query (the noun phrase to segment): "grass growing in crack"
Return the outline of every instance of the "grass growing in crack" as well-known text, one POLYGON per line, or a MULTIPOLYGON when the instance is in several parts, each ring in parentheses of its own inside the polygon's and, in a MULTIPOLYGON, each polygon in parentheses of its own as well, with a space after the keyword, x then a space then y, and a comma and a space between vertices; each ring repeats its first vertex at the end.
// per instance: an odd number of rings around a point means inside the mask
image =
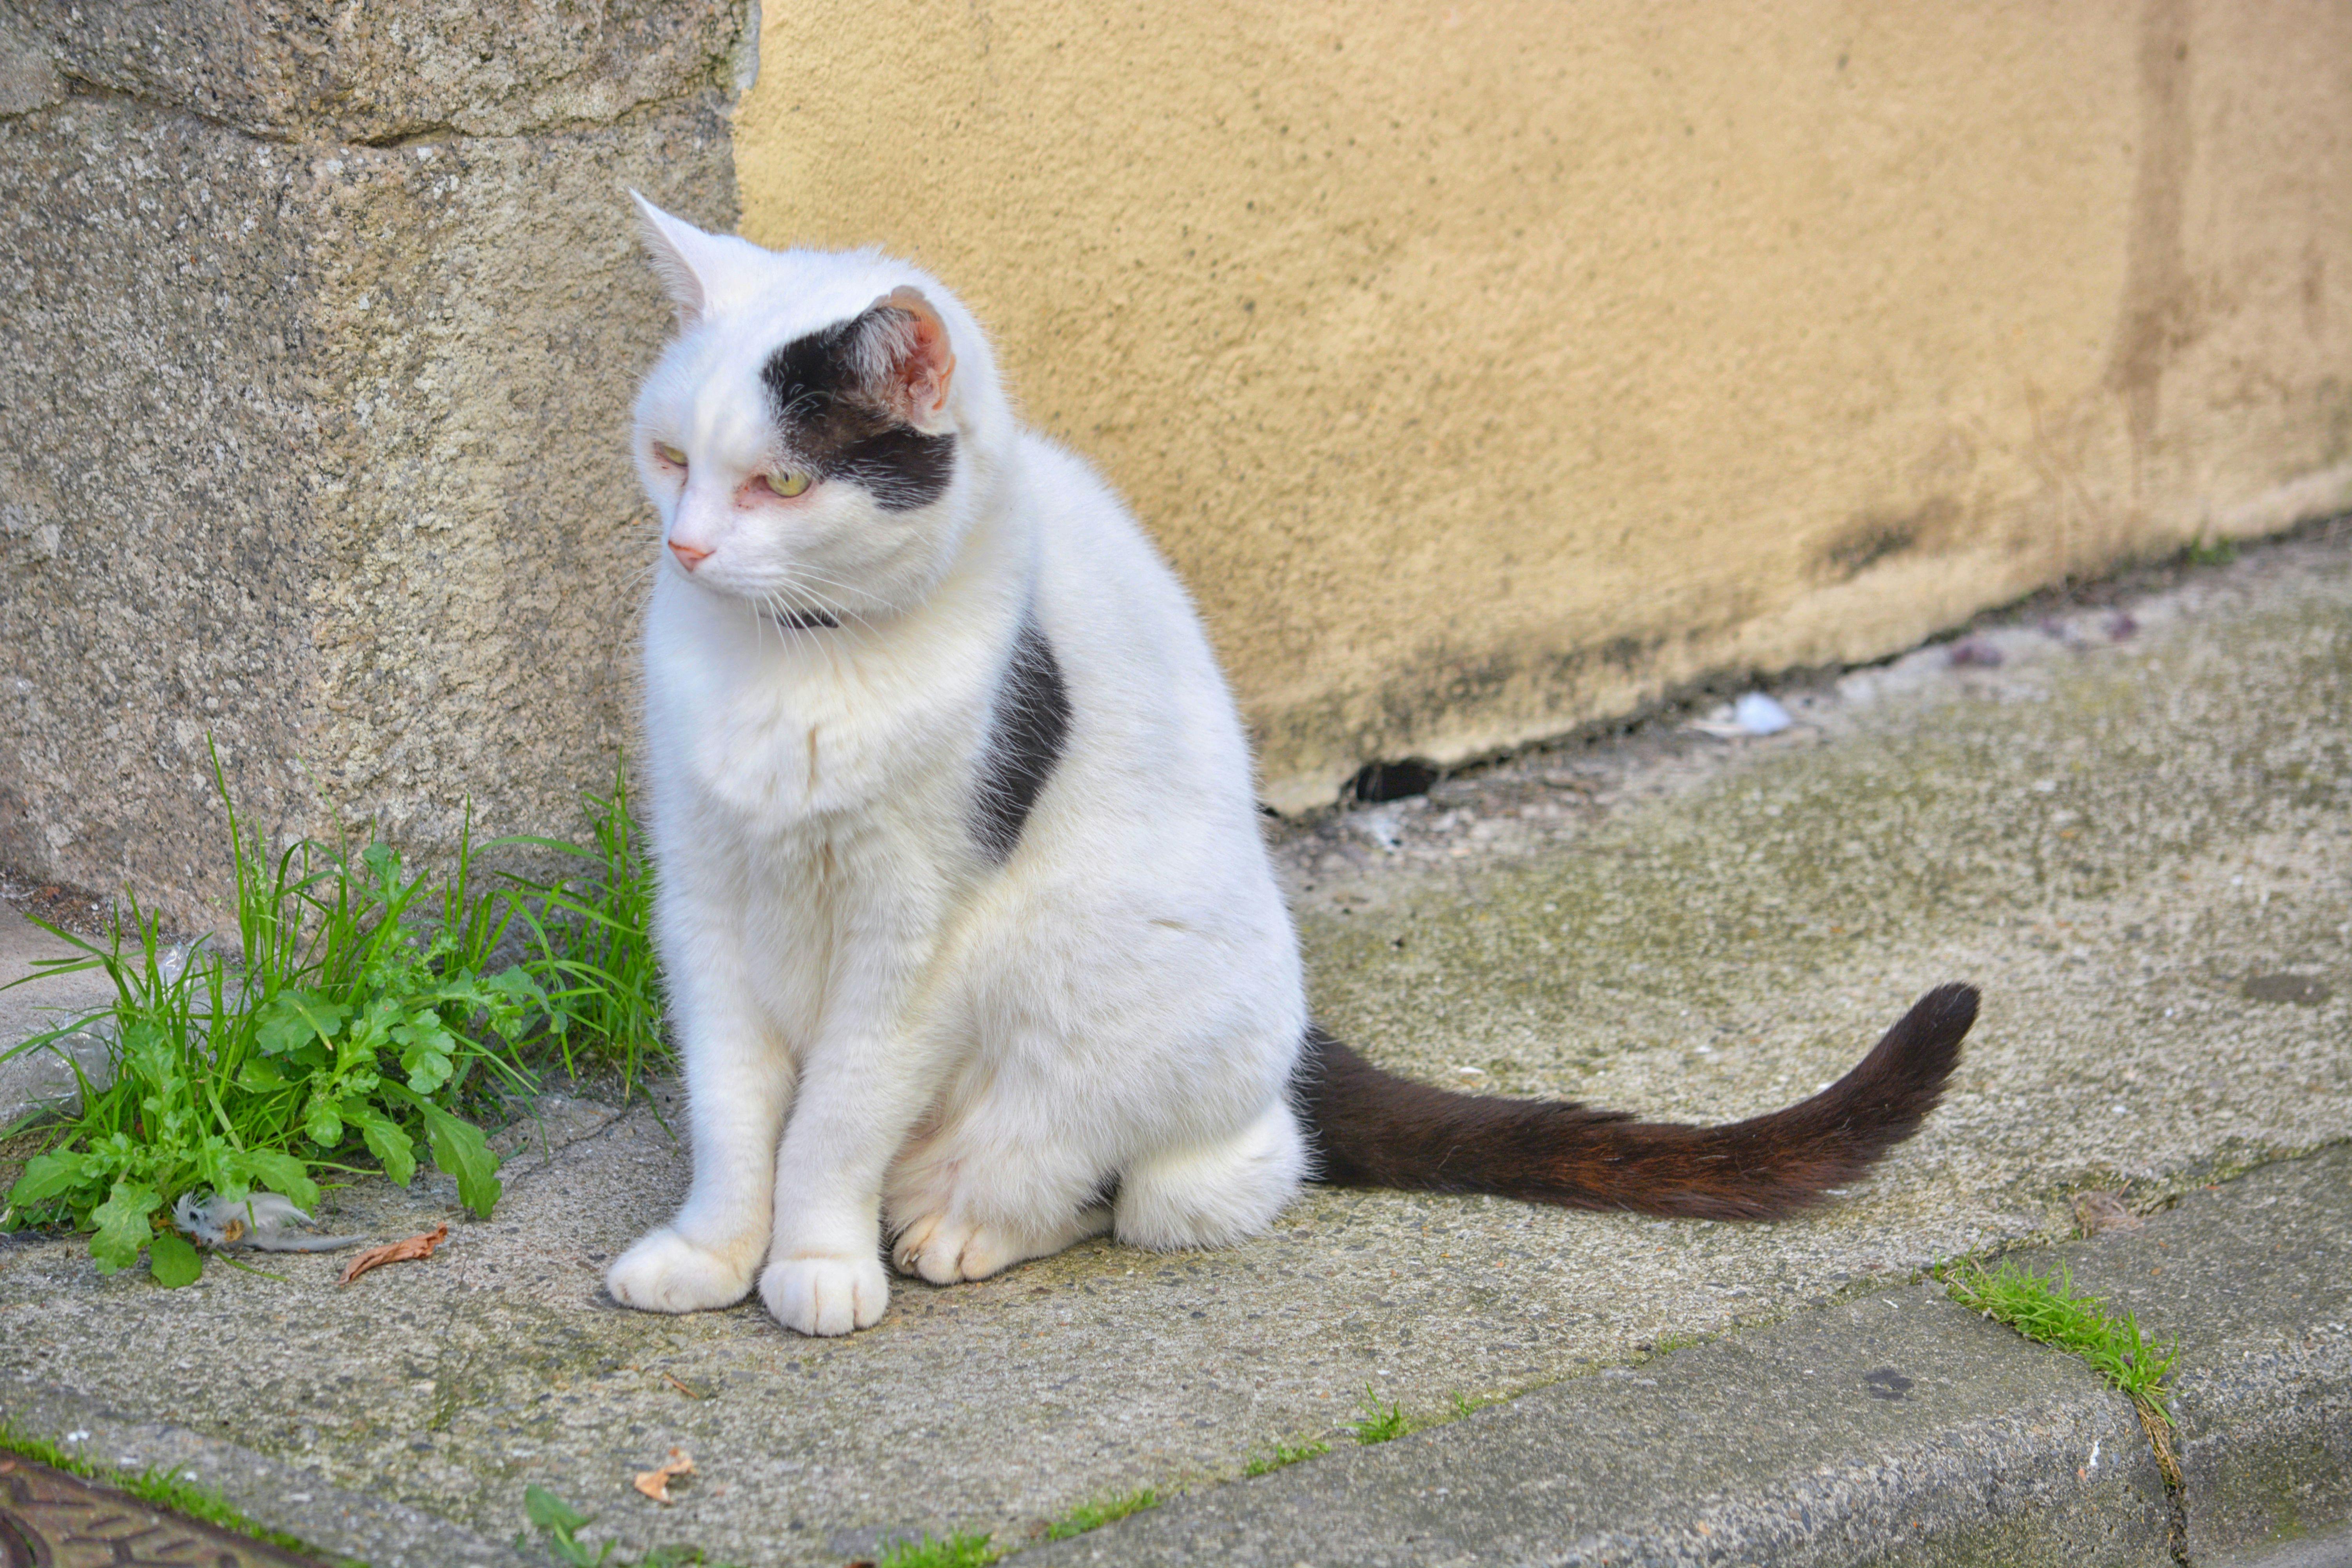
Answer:
POLYGON ((1408 1420, 1400 1403, 1381 1404, 1373 1389, 1368 1384, 1361 1399, 1362 1416, 1359 1420, 1346 1424, 1360 1446, 1370 1446, 1388 1442, 1404 1434, 1408 1429, 1408 1420))
POLYGON ((1450 1395, 1451 1411, 1448 1419, 1460 1420, 1482 1409, 1507 1402, 1508 1395, 1499 1394, 1466 1395, 1457 1391, 1450 1395))
POLYGON ((1273 1444, 1265 1454, 1250 1458, 1244 1468, 1246 1477, 1261 1476, 1329 1453, 1329 1444, 1311 1440, 1297 1445, 1273 1444))
POLYGON ((1160 1500, 1154 1489, 1144 1489, 1134 1492, 1113 1496, 1079 1505, 1062 1519, 1049 1525, 1045 1539, 1056 1541, 1077 1536, 1134 1514, 1158 1506, 1160 1500))
POLYGON ((500 842, 528 844, 583 862, 583 874, 543 884, 520 880, 515 913, 529 932, 534 952, 529 966, 543 989, 548 1011, 548 1033, 570 1073, 586 1063, 619 1071, 625 1101, 651 1065, 666 1062, 670 1055, 662 1034, 662 996, 650 934, 653 875, 634 830, 625 759, 616 763, 610 795, 585 795, 593 844, 585 847, 551 838, 519 837, 500 842))
POLYGON ((2147 1343, 2132 1314, 2110 1315, 2102 1298, 2074 1293, 2070 1271, 2062 1266, 2053 1277, 2040 1277, 2012 1261, 2004 1261, 1997 1271, 1989 1273, 1979 1266, 1948 1271, 1947 1291, 1955 1300, 2010 1326, 2026 1337, 2075 1353, 2115 1387, 2169 1421, 2164 1381, 2178 1358, 2178 1345, 2160 1352, 2147 1343))
POLYGON ((108 1026, 111 1079, 99 1089, 75 1065, 79 1109, 48 1132, 9 1191, 0 1230, 61 1225, 90 1232, 89 1253, 105 1274, 146 1262, 158 1284, 182 1286, 201 1276, 205 1258, 170 1222, 176 1198, 204 1191, 233 1201, 264 1189, 311 1209, 321 1176, 353 1173, 366 1161, 405 1185, 424 1154, 456 1181, 462 1203, 487 1216, 502 1191, 480 1122, 505 1111, 505 1096, 536 1087, 524 1047, 533 1039, 560 1038, 566 1063, 591 1038, 610 1040, 632 1086, 659 1025, 658 994, 645 927, 650 884, 627 832, 626 776, 617 772, 612 797, 590 797, 597 849, 528 840, 599 862, 607 871, 593 889, 483 887, 469 821, 449 875, 405 872, 399 851, 373 838, 360 851, 303 840, 273 856, 238 816, 215 755, 213 779, 228 826, 238 940, 233 953, 203 938, 184 952, 166 947, 158 919, 127 898, 101 944, 37 921, 80 954, 37 963, 37 976, 101 969, 115 987, 110 1005, 10 1048, 7 1058, 46 1048, 89 1026, 108 1026), (540 948, 518 964, 498 959, 519 914, 540 948))
MULTIPOLYGON (((97 1466, 50 1442, 26 1434, 0 1420, 0 1456, 14 1455, 76 1476, 225 1530, 299 1553, 319 1555, 318 1549, 294 1536, 251 1521, 216 1494, 166 1468, 152 1468, 135 1474, 97 1466)), ((353 1559, 333 1558, 347 1568, 365 1568, 353 1559)))
POLYGON ((953 1534, 937 1540, 925 1533, 919 1540, 898 1543, 878 1560, 877 1568, 985 1568, 1003 1556, 993 1546, 988 1534, 953 1534))
MULTIPOLYGON (((697 1547, 656 1547, 639 1558, 615 1557, 616 1543, 605 1540, 593 1552, 575 1536, 593 1520, 545 1488, 533 1484, 525 1489, 525 1510, 531 1527, 540 1532, 550 1554, 567 1568, 687 1568, 690 1565, 728 1568, 711 1561, 697 1547)), ((529 1534, 520 1532, 514 1541, 518 1550, 528 1549, 529 1534)))

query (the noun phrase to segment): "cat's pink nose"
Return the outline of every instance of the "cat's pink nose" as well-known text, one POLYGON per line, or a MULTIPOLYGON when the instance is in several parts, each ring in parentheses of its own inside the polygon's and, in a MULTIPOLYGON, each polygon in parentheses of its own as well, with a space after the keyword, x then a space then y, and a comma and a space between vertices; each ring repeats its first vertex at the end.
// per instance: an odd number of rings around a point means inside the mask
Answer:
POLYGON ((687 570, 691 571, 711 553, 711 550, 697 547, 674 540, 669 544, 670 549, 687 570))

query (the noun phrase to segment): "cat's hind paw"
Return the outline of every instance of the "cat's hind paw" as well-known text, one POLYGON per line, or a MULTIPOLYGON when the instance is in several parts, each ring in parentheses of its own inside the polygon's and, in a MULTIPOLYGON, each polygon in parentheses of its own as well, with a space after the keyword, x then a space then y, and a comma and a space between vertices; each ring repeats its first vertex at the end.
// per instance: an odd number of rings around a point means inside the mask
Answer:
POLYGON ((777 1260, 770 1264, 760 1279, 761 1295, 772 1315, 786 1328, 811 1336, 840 1336, 878 1322, 888 1302, 887 1277, 877 1257, 858 1257, 815 1256, 777 1260))
POLYGON ((622 1304, 643 1310, 679 1313, 728 1307, 740 1300, 751 1291, 752 1266, 739 1263, 688 1240, 670 1226, 646 1234, 609 1268, 605 1281, 608 1291, 622 1304))
POLYGON ((902 1273, 919 1276, 935 1286, 984 1279, 1033 1254, 1023 1249, 993 1226, 961 1222, 933 1215, 918 1221, 900 1236, 892 1251, 895 1264, 902 1273))
POLYGON ((1016 1263, 1057 1253, 1085 1237, 1100 1234, 1109 1228, 1108 1210, 1097 1207, 1077 1212, 1062 1222, 1032 1231, 1012 1229, 934 1214, 917 1220, 900 1234, 893 1249, 894 1261, 902 1273, 916 1275, 935 1285, 986 1279, 1016 1263))

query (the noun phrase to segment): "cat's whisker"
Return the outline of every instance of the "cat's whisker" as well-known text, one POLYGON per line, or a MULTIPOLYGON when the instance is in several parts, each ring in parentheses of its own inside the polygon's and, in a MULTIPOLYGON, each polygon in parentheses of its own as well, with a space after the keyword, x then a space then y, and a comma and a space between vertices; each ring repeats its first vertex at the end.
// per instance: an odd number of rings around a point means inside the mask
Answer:
POLYGON ((821 613, 833 620, 836 626, 845 620, 855 623, 861 629, 870 633, 878 630, 872 623, 855 610, 837 605, 825 606, 821 613))
POLYGON ((796 560, 785 570, 793 579, 805 579, 835 585, 870 597, 874 596, 869 590, 835 575, 804 560, 796 560))
POLYGON ((777 592, 789 594, 802 602, 794 606, 801 616, 838 619, 846 616, 871 630, 871 624, 853 608, 840 603, 838 596, 813 592, 811 584, 802 579, 814 579, 818 586, 830 585, 849 593, 864 593, 861 589, 802 565, 796 565, 786 572, 777 592))
MULTIPOLYGON (((803 565, 795 565, 793 576, 813 578, 820 586, 829 586, 845 593, 859 595, 871 600, 878 606, 887 605, 887 601, 858 585, 846 583, 803 565)), ((855 622, 866 632, 876 632, 879 629, 866 616, 848 605, 835 601, 816 606, 816 612, 855 622)), ((797 589, 803 585, 795 580, 791 585, 797 589)))
POLYGON ((807 651, 809 639, 806 628, 797 621, 791 606, 783 602, 773 590, 764 595, 765 617, 771 621, 778 633, 780 651, 788 655, 801 655, 807 651))
MULTIPOLYGON (((835 639, 821 637, 812 628, 804 631, 813 645, 824 657, 829 668, 838 676, 840 672, 840 663, 838 647, 835 639)), ((864 619, 848 611, 827 611, 823 613, 835 616, 835 625, 839 625, 838 616, 845 615, 865 626, 864 619)))
POLYGON ((765 605, 747 600, 747 606, 755 623, 755 641, 764 635, 759 628, 760 622, 773 625, 778 633, 780 654, 785 651, 781 625, 774 625, 774 617, 766 612, 765 605))

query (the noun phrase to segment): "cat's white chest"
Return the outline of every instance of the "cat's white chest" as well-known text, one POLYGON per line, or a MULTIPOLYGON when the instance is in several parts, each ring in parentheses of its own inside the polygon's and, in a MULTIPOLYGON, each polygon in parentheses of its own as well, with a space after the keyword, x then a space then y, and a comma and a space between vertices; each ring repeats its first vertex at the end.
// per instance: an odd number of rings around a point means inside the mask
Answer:
MULTIPOLYGON (((804 820, 819 812, 828 773, 824 716, 812 710, 814 704, 776 682, 732 682, 705 694, 696 706, 702 710, 688 730, 688 767, 691 788, 710 806, 739 820, 743 831, 761 837, 804 820)), ((829 748, 838 758, 839 745, 829 748)))
POLYGON ((718 854, 793 858, 835 837, 914 838, 937 853, 961 839, 966 796, 987 713, 986 658, 911 659, 885 658, 849 641, 779 647, 776 628, 718 615, 679 594, 657 592, 647 628, 647 737, 660 778, 656 790, 691 823, 689 833, 718 854))
POLYGON ((668 602, 657 592, 647 636, 648 738, 672 789, 686 795, 707 829, 757 840, 785 834, 826 809, 851 809, 870 795, 874 781, 858 778, 848 759, 856 717, 831 670, 778 657, 773 628, 762 647, 756 625, 730 626, 701 605, 668 602))

